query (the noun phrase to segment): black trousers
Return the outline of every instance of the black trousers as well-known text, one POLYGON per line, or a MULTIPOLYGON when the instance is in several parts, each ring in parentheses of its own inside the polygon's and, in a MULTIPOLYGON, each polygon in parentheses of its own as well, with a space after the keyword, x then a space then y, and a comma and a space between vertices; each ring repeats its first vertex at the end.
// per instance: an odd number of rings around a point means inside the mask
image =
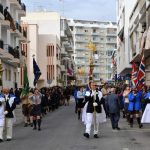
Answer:
POLYGON ((114 129, 118 127, 118 123, 120 118, 120 114, 118 113, 111 113, 110 116, 111 123, 112 125, 113 130, 114 129))

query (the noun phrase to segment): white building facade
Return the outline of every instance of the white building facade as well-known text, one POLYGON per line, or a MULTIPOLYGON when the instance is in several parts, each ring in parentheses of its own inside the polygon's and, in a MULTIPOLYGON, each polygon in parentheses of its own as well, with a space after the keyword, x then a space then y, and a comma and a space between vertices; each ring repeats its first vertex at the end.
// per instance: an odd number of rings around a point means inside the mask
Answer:
POLYGON ((145 63, 146 81, 146 85, 150 85, 150 60, 149 62, 150 54, 149 38, 150 26, 150 1, 148 0, 137 0, 133 1, 127 0, 118 0, 118 34, 120 35, 121 32, 124 33, 122 42, 118 42, 117 53, 118 60, 117 64, 118 64, 117 68, 118 74, 121 74, 122 76, 126 76, 131 73, 132 68, 131 67, 131 62, 135 62, 137 64, 137 68, 139 65, 143 54, 144 52, 145 58, 145 63), (124 30, 123 32, 120 30, 124 30))
POLYGON ((71 45, 73 43, 69 43, 70 40, 71 36, 70 37, 66 35, 66 31, 68 31, 62 23, 63 23, 65 19, 61 19, 61 17, 58 13, 54 12, 35 12, 31 13, 28 13, 26 17, 22 18, 23 22, 28 24, 29 35, 28 40, 30 41, 29 46, 28 56, 27 58, 28 70, 30 86, 33 87, 34 74, 33 73, 33 57, 31 56, 35 55, 35 59, 37 62, 42 73, 42 74, 38 82, 38 87, 40 88, 42 87, 57 86, 67 85, 67 67, 63 61, 63 57, 69 57, 68 53, 65 46, 62 44, 63 39, 62 35, 66 37, 65 41, 67 42, 71 45), (64 35, 63 34, 64 31, 64 35))
POLYGON ((11 1, 13 0, 1 0, 0 3, 0 58, 2 65, 3 68, 2 83, 3 88, 15 88, 19 87, 19 77, 20 59, 22 55, 21 51, 22 51, 21 47, 21 43, 24 41, 26 41, 26 35, 27 37, 26 30, 23 29, 21 25, 21 17, 26 15, 26 8, 25 4, 22 3, 21 0, 11 1), (8 13, 7 17, 5 16, 4 15, 4 11, 7 6, 8 8, 8 13))
POLYGON ((98 58, 93 57, 94 62, 93 79, 95 81, 100 84, 100 79, 107 81, 111 80, 111 75, 112 71, 111 66, 112 59, 111 61, 112 52, 116 49, 117 41, 116 39, 117 35, 117 27, 116 23, 112 22, 105 22, 93 21, 77 20, 69 19, 68 22, 73 34, 74 40, 74 58, 76 66, 76 76, 77 80, 76 80, 78 85, 83 84, 87 84, 89 79, 89 62, 91 50, 89 50, 88 46, 89 42, 91 42, 96 46, 97 54, 98 58))

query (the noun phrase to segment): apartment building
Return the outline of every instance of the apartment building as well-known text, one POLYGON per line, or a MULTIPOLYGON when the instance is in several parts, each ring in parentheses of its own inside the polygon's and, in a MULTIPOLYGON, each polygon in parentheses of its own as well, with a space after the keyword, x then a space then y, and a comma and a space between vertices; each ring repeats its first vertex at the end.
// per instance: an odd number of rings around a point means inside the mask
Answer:
POLYGON ((144 53, 145 63, 146 85, 149 85, 150 87, 150 48, 149 44, 150 28, 150 1, 148 0, 137 0, 137 2, 135 4, 131 14, 130 13, 129 22, 129 27, 130 45, 131 52, 130 53, 131 57, 130 61, 133 61, 137 63, 137 66, 139 66, 142 56, 144 53))
POLYGON ((21 45, 26 39, 27 34, 25 29, 21 27, 21 17, 26 15, 26 8, 25 4, 22 3, 21 0, 0 0, 0 58, 3 72, 1 76, 1 86, 5 88, 14 88, 19 87, 19 79, 20 71, 19 73, 20 62, 20 58, 21 58, 23 53, 21 53, 23 50, 21 45), (4 9, 6 13, 6 9, 7 11, 7 15, 4 15, 4 9))
POLYGON ((137 0, 133 1, 127 0, 118 0, 118 36, 122 39, 118 42, 117 51, 117 59, 118 57, 117 65, 117 73, 120 74, 126 78, 127 77, 131 74, 131 65, 130 63, 134 61, 137 65, 137 67, 139 66, 141 59, 143 52, 145 56, 146 78, 146 84, 150 86, 150 63, 149 58, 150 52, 148 44, 149 35, 148 35, 150 23, 150 11, 149 7, 150 5, 150 1, 148 0, 137 0))
POLYGON ((136 0, 135 1, 125 0, 118 0, 117 4, 118 4, 117 18, 118 26, 117 31, 118 35, 117 46, 117 76, 121 76, 125 79, 126 77, 127 79, 129 75, 130 77, 131 72, 130 57, 130 50, 129 29, 129 18, 135 4, 136 0))
POLYGON ((94 21, 78 20, 68 19, 68 22, 73 35, 74 41, 74 58, 76 66, 76 81, 78 85, 83 84, 87 84, 89 79, 89 62, 91 55, 91 51, 88 47, 89 42, 93 43, 96 46, 97 54, 92 56, 94 61, 93 80, 97 82, 98 83, 100 83, 100 79, 102 79, 106 81, 111 80, 111 75, 112 71, 111 66, 111 58, 113 50, 116 49, 116 45, 117 41, 116 42, 117 30, 117 26, 115 22, 106 22, 94 21))
POLYGON ((70 29, 68 27, 67 29, 66 19, 61 17, 58 13, 54 12, 33 12, 31 13, 27 13, 27 16, 22 18, 23 22, 27 24, 28 24, 29 32, 28 36, 29 34, 28 40, 30 41, 29 45, 29 49, 27 61, 28 67, 28 71, 30 75, 29 78, 29 83, 32 88, 33 86, 33 82, 34 78, 33 71, 33 55, 35 55, 35 59, 41 70, 42 74, 38 82, 38 87, 43 87, 68 85, 69 83, 69 75, 73 76, 73 74, 70 75, 67 70, 72 62, 70 62, 71 59, 70 54, 73 42, 70 29))

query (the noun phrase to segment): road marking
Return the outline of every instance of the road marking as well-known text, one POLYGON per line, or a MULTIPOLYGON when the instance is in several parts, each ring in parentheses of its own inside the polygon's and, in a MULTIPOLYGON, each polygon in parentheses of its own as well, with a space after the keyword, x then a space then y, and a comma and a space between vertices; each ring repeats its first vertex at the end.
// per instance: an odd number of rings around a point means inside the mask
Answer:
POLYGON ((130 150, 128 148, 124 148, 121 150, 130 150))

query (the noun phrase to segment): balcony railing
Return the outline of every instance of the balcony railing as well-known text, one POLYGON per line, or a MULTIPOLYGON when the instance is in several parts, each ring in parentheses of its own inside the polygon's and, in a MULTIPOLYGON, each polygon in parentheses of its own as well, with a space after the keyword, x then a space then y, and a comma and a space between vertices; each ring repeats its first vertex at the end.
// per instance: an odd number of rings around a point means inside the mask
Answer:
POLYGON ((19 50, 15 48, 14 49, 10 46, 8 46, 8 51, 12 56, 13 54, 14 58, 18 58, 19 60, 19 50))
POLYGON ((3 13, 3 5, 0 4, 0 13, 4 14, 3 13))
POLYGON ((1 39, 0 41, 0 48, 3 49, 4 47, 4 43, 1 39))
POLYGON ((22 10, 26 11, 26 7, 24 3, 21 3, 22 10))

